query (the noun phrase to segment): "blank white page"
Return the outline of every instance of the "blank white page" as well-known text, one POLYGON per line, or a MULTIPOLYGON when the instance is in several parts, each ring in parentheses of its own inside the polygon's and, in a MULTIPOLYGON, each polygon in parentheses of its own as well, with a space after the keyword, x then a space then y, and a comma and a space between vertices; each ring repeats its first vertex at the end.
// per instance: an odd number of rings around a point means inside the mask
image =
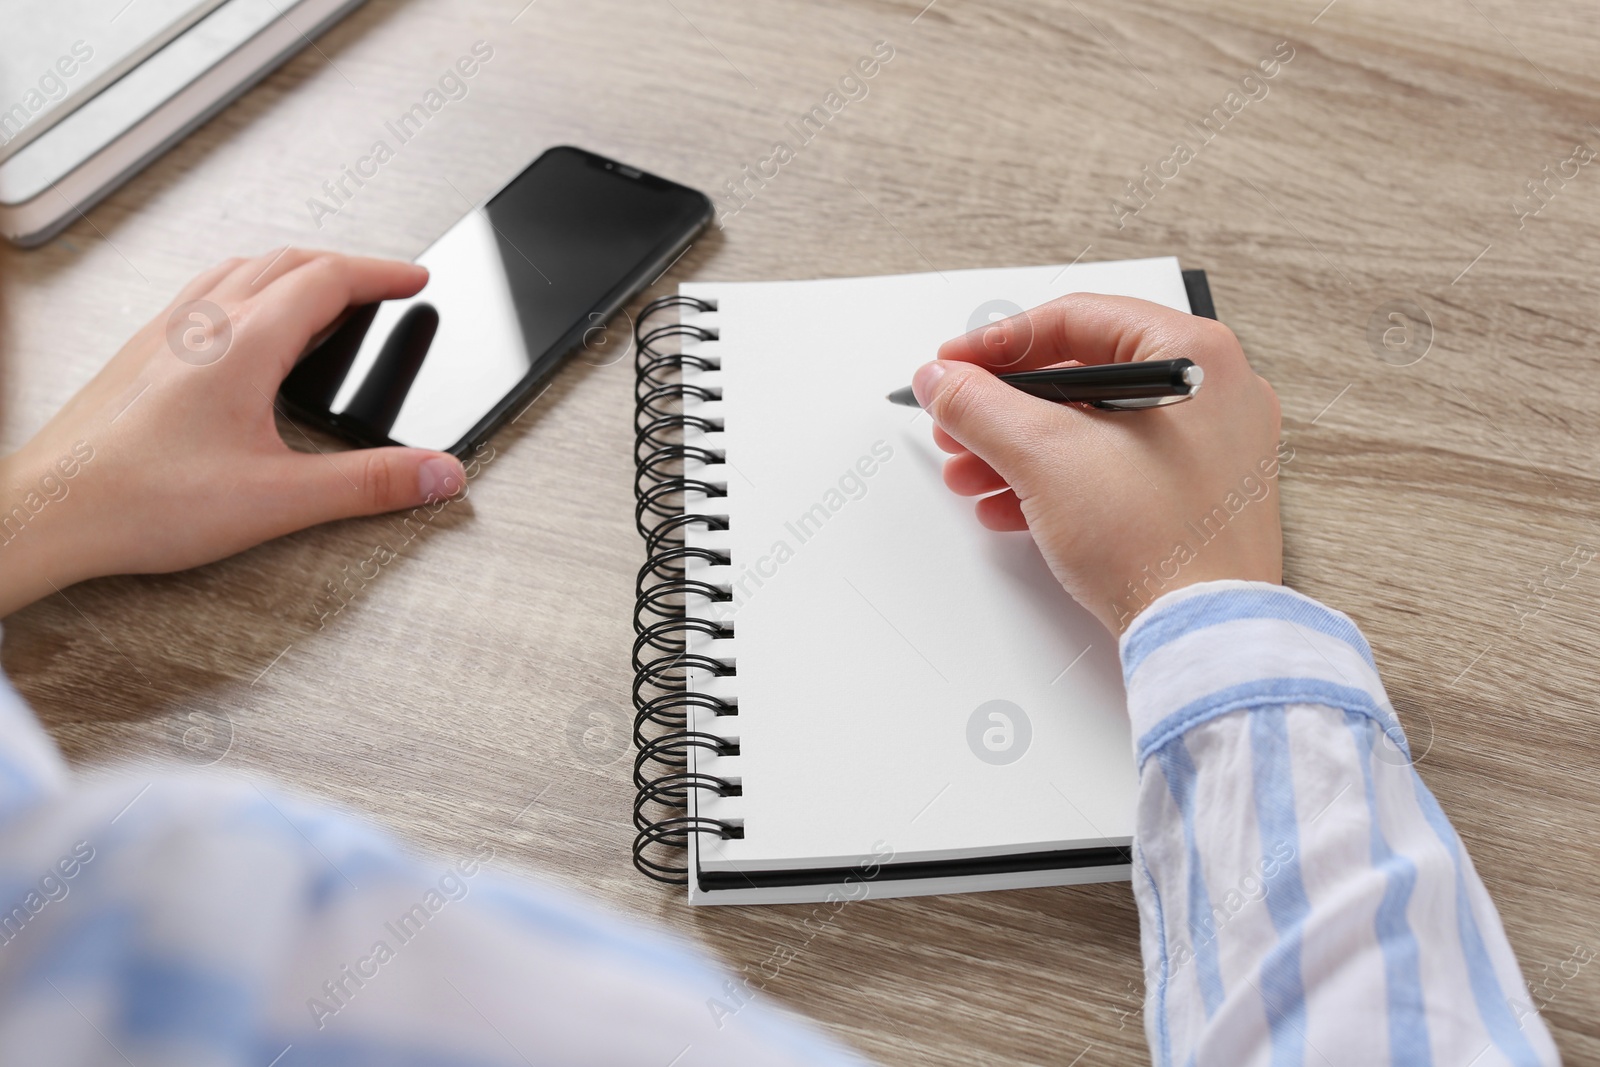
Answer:
POLYGON ((972 502, 945 489, 927 415, 885 400, 947 339, 965 332, 975 311, 997 300, 1025 308, 1076 290, 1137 296, 1189 311, 1178 262, 1164 258, 1124 262, 792 282, 684 284, 680 293, 718 302, 718 311, 685 319, 720 331, 720 338, 688 349, 721 358, 720 371, 686 374, 686 382, 722 389, 722 400, 685 405, 688 412, 725 420, 725 432, 689 438, 725 453, 727 462, 690 471, 727 487, 726 498, 691 497, 686 510, 728 514, 728 532, 691 532, 691 543, 728 550, 731 567, 693 567, 692 576, 734 588, 734 604, 691 603, 690 613, 732 619, 734 638, 696 643, 693 650, 735 659, 735 677, 695 679, 694 688, 737 699, 738 716, 698 715, 694 727, 739 739, 739 756, 696 755, 697 771, 743 781, 744 796, 699 800, 699 814, 744 821, 744 839, 698 841, 701 870, 767 870, 855 864, 875 855, 903 862, 1130 842, 1135 778, 1115 639, 1059 588, 1028 533, 996 534, 977 523, 972 502), (975 741, 970 721, 990 701, 1009 701, 1000 721, 983 714, 975 741))

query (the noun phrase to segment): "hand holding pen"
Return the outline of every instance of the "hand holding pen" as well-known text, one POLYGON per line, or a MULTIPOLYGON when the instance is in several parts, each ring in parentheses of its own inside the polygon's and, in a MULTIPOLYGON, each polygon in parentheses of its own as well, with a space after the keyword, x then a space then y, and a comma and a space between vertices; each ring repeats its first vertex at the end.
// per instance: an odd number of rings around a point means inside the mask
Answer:
POLYGON ((935 422, 935 442, 948 453, 943 480, 957 494, 977 497, 977 516, 994 530, 1030 530, 1057 579, 1083 605, 1116 634, 1159 595, 1196 582, 1227 578, 1281 582, 1281 539, 1275 490, 1280 465, 1278 404, 1270 386, 1252 371, 1234 334, 1219 323, 1138 299, 1074 294, 947 342, 913 377, 915 396, 935 422), (1204 393, 1161 414, 1109 415, 1032 395, 996 377, 1059 368, 1064 361, 1102 369, 1154 360, 1188 361, 1204 382, 1204 393))

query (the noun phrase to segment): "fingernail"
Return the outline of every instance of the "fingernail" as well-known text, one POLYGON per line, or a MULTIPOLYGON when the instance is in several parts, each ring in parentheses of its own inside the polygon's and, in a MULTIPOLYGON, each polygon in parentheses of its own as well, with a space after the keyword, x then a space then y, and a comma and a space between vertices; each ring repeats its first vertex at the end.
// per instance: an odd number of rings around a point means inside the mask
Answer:
POLYGON ((452 456, 436 456, 425 460, 418 468, 418 490, 425 502, 454 496, 464 484, 464 471, 460 462, 452 456))
POLYGON ((937 384, 947 371, 940 361, 934 361, 921 366, 913 377, 912 388, 918 401, 923 407, 927 406, 937 384))

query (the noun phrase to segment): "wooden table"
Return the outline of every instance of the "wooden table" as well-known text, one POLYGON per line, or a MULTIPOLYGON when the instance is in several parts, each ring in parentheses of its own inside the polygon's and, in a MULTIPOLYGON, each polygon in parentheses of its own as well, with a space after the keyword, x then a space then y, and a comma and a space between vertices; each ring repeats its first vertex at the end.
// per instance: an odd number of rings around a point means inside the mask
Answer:
MULTIPOLYGON (((571 141, 718 193, 883 39, 896 58, 722 230, 699 242, 650 296, 688 278, 771 279, 1174 254, 1209 270, 1219 311, 1278 390, 1295 456, 1281 481, 1290 584, 1354 615, 1371 639, 1428 781, 1468 843, 1569 1063, 1600 1063, 1600 972, 1561 973, 1576 948, 1600 949, 1600 805, 1596 801, 1596 575, 1570 560, 1597 545, 1595 317, 1600 304, 1600 167, 1572 165, 1534 201, 1524 183, 1559 173, 1579 142, 1600 147, 1600 7, 1570 0, 1525 7, 1506 0, 1224 0, 1201 12, 1177 0, 714 2, 710 0, 371 2, 42 250, 2 250, 5 445, 24 441, 188 276, 225 255, 295 242, 410 257, 545 146, 571 141), (320 229, 306 204, 479 39, 495 50, 482 72, 320 229), (1391 302, 1410 301, 1432 322, 1394 349, 1380 343, 1391 302), (1294 53, 1272 79, 1240 82, 1283 41, 1294 53), (1208 115, 1220 130, 1181 165, 1170 161, 1208 115), (1129 200, 1146 167, 1172 176, 1129 200)), ((367 814, 426 846, 458 854, 487 838, 507 868, 546 871, 607 903, 676 926, 739 968, 805 943, 767 990, 887 1064, 1138 1063, 1144 1056, 1135 911, 1126 885, 852 904, 808 943, 796 908, 690 910, 629 867, 627 739, 631 582, 642 552, 630 522, 630 366, 569 366, 531 411, 502 433, 474 489, 321 628, 318 597, 392 529, 384 519, 317 528, 189 574, 88 583, 8 621, 3 663, 77 766, 160 756, 269 775, 367 814)))

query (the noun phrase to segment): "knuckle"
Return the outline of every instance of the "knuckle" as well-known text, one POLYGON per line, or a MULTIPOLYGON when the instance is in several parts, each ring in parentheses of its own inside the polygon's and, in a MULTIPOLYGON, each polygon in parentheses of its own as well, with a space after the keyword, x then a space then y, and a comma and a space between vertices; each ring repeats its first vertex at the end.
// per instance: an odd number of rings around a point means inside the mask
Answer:
POLYGON ((260 257, 263 273, 271 269, 277 277, 295 270, 303 268, 330 254, 317 250, 307 249, 296 246, 291 246, 281 252, 271 253, 260 257))
POLYGON ((1266 402, 1275 436, 1281 430, 1282 420, 1281 402, 1272 385, 1264 378, 1257 374, 1256 378, 1263 392, 1266 402))
POLYGON ((1081 315, 1106 309, 1109 298, 1099 294, 1080 292, 1075 292, 1060 296, 1046 303, 1043 307, 1052 309, 1066 316, 1081 315))
POLYGON ((341 257, 329 252, 308 253, 304 262, 300 265, 300 269, 311 273, 317 281, 324 283, 331 282, 340 275, 341 257))
POLYGON ((978 400, 976 393, 972 386, 972 375, 966 371, 957 370, 947 373, 939 384, 932 401, 930 414, 941 424, 962 425, 971 419, 978 400))
POLYGON ((1188 327, 1190 332, 1180 340, 1174 339, 1172 355, 1185 354, 1203 366, 1208 375, 1215 375, 1219 384, 1230 380, 1237 381, 1239 372, 1250 368, 1236 334, 1229 326, 1216 320, 1198 318, 1188 327))
POLYGON ((278 257, 277 263, 286 272, 302 266, 314 258, 314 253, 298 247, 290 247, 278 257))
POLYGON ((1235 351, 1242 355, 1242 347, 1234 331, 1226 324, 1214 319, 1203 319, 1203 332, 1210 348, 1226 351, 1231 355, 1235 351))
POLYGON ((251 318, 251 304, 246 300, 230 299, 217 304, 223 314, 223 319, 235 333, 244 331, 251 318))
POLYGON ((365 457, 361 482, 361 488, 365 503, 374 510, 387 509, 395 498, 396 478, 392 464, 383 455, 374 453, 365 457))
POLYGON ((1259 384, 1271 409, 1275 415, 1281 413, 1281 404, 1275 390, 1269 381, 1260 375, 1256 375, 1256 379, 1259 384))

